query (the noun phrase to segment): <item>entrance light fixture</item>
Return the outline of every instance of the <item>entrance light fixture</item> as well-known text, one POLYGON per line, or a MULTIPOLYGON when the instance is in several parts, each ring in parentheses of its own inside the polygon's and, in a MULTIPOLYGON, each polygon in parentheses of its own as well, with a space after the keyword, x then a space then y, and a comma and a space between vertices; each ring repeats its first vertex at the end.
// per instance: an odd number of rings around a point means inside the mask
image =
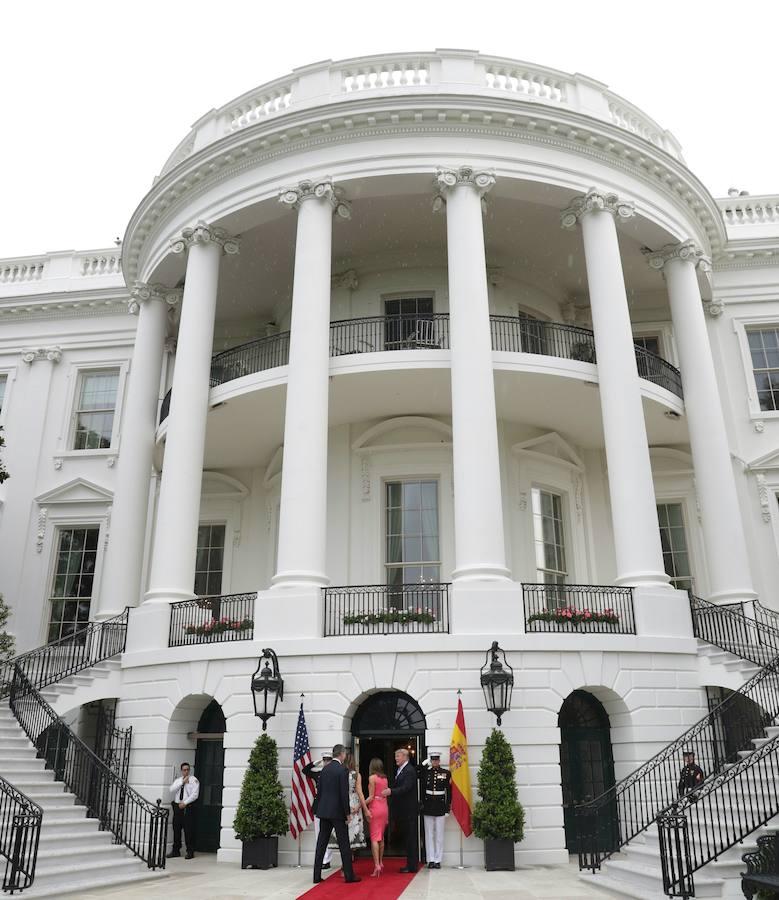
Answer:
POLYGON ((267 720, 275 716, 278 700, 283 701, 283 680, 280 674, 277 655, 274 650, 268 648, 262 650, 257 669, 252 677, 251 686, 255 715, 262 720, 262 730, 267 731, 267 720))
POLYGON ((498 642, 494 641, 485 658, 485 662, 481 669, 481 684, 485 699, 487 709, 497 717, 497 725, 500 726, 502 715, 511 708, 511 699, 514 681, 513 670, 506 660, 505 652, 499 648, 498 642))

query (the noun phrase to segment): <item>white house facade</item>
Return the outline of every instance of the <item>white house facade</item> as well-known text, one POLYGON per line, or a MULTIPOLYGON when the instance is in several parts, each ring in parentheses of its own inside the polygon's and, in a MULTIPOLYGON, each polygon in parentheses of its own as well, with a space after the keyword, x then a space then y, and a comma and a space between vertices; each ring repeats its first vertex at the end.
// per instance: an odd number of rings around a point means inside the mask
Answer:
MULTIPOLYGON (((311 64, 203 115, 173 152, 130 220, 120 248, 0 261, 0 418, 10 479, 0 486, 0 581, 19 655, 51 643, 82 647, 84 630, 124 615, 120 650, 36 684, 46 702, 92 747, 95 717, 109 712, 114 730, 133 728, 125 780, 147 801, 164 798, 178 763, 188 758, 205 787, 200 811, 203 847, 234 863, 242 853, 232 825, 248 754, 259 731, 249 684, 264 648, 275 650, 285 692, 267 729, 280 747, 280 780, 289 789, 295 731, 301 702, 314 755, 340 741, 355 748, 360 769, 404 745, 421 761, 429 747, 448 748, 458 697, 464 702, 474 792, 481 749, 496 720, 486 706, 479 675, 494 640, 513 669, 515 688, 501 727, 513 749, 527 829, 515 857, 524 865, 566 863, 574 851, 604 863, 592 882, 623 896, 663 895, 656 817, 675 795, 682 746, 695 746, 707 777, 752 747, 744 710, 759 707, 770 746, 776 701, 743 687, 778 654, 779 496, 779 197, 713 197, 685 164, 677 138, 596 80, 468 51, 441 50, 311 64), (668 746, 673 785, 650 789, 657 804, 630 796, 629 775, 668 746), (585 847, 575 808, 611 790, 603 815, 620 825, 585 847), (712 721, 711 755, 684 734, 724 699, 740 714, 712 721)), ((739 896, 740 847, 714 862, 689 854, 710 896, 739 896)), ((460 834, 451 816, 446 825, 444 864, 459 863, 460 834)), ((482 841, 470 836, 463 844, 467 864, 482 865, 482 841)), ((280 840, 281 863, 296 862, 299 848, 289 835, 280 840)), ((1 729, 36 730, 12 709, 1 729)), ((57 866, 44 856, 31 897, 57 866)), ((313 857, 313 831, 302 835, 302 861, 313 857)), ((779 811, 760 806, 760 825, 779 811)))

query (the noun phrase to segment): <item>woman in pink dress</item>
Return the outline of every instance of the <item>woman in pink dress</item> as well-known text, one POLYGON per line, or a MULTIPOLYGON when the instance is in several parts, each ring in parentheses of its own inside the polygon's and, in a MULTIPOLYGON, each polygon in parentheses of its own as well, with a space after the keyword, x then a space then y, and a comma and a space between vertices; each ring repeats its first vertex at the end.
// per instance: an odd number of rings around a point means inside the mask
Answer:
POLYGON ((374 870, 371 877, 378 877, 383 870, 384 840, 384 833, 388 823, 388 811, 387 798, 381 795, 388 785, 382 761, 374 757, 369 764, 369 795, 367 799, 367 804, 370 810, 370 820, 369 824, 372 854, 374 862, 374 870))

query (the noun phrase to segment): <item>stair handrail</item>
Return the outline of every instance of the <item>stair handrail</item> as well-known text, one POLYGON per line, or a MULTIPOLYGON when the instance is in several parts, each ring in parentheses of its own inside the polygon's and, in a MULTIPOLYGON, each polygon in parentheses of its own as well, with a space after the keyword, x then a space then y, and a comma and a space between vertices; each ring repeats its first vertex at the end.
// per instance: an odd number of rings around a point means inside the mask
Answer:
POLYGON ((90 621, 81 629, 56 641, 43 645, 0 663, 0 700, 8 696, 15 665, 22 665, 35 688, 40 689, 123 652, 125 647, 129 608, 125 609, 120 615, 101 621, 90 621))
POLYGON ((689 597, 694 635, 699 638, 741 657, 757 665, 762 666, 779 653, 779 628, 756 620, 746 615, 742 604, 730 605, 718 605, 689 593, 689 597))
POLYGON ((25 794, 0 775, 0 855, 7 860, 2 883, 2 890, 8 892, 22 891, 32 886, 34 879, 43 813, 42 808, 25 794))
MULTIPOLYGON (((773 658, 765 665, 758 660, 758 652, 750 661, 762 667, 737 690, 731 693, 706 715, 631 773, 594 799, 575 807, 575 823, 578 839, 579 868, 597 871, 602 862, 651 825, 659 815, 672 806, 677 800, 677 782, 681 769, 683 752, 692 750, 705 773, 710 776, 735 759, 738 750, 747 750, 752 738, 763 736, 765 727, 779 718, 779 648, 779 630, 761 625, 763 632, 763 652, 770 651, 773 658), (742 744, 729 754, 725 753, 723 724, 727 716, 739 715, 739 704, 745 699, 752 701, 761 711, 760 715, 747 721, 742 744)), ((716 614, 737 619, 747 617, 730 609, 716 606, 691 595, 713 619, 716 614)), ((723 635, 742 633, 741 623, 736 621, 724 629, 723 635)), ((758 628, 751 619, 750 627, 758 628)))
POLYGON ((152 803, 132 788, 127 781, 109 767, 84 743, 54 711, 27 677, 21 666, 16 663, 11 684, 10 708, 27 736, 36 746, 40 755, 54 772, 54 780, 62 782, 88 810, 88 815, 98 819, 100 831, 110 831, 114 836, 114 842, 123 844, 152 869, 165 867, 168 809, 161 806, 161 800, 152 803))
POLYGON ((733 765, 703 782, 701 786, 679 799, 677 803, 657 817, 664 890, 669 896, 687 898, 694 897, 694 872, 723 854, 779 813, 779 734, 733 765))

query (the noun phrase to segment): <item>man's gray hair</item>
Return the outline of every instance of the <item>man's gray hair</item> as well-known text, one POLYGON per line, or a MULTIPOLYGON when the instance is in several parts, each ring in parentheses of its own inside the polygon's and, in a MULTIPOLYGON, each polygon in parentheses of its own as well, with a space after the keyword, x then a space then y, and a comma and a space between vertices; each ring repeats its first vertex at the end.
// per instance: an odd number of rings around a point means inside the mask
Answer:
POLYGON ((337 758, 346 752, 345 746, 341 744, 336 744, 333 748, 332 754, 333 758, 337 758))
POLYGON ((407 760, 410 756, 408 749, 404 748, 398 748, 395 753, 400 753, 404 755, 407 760))

